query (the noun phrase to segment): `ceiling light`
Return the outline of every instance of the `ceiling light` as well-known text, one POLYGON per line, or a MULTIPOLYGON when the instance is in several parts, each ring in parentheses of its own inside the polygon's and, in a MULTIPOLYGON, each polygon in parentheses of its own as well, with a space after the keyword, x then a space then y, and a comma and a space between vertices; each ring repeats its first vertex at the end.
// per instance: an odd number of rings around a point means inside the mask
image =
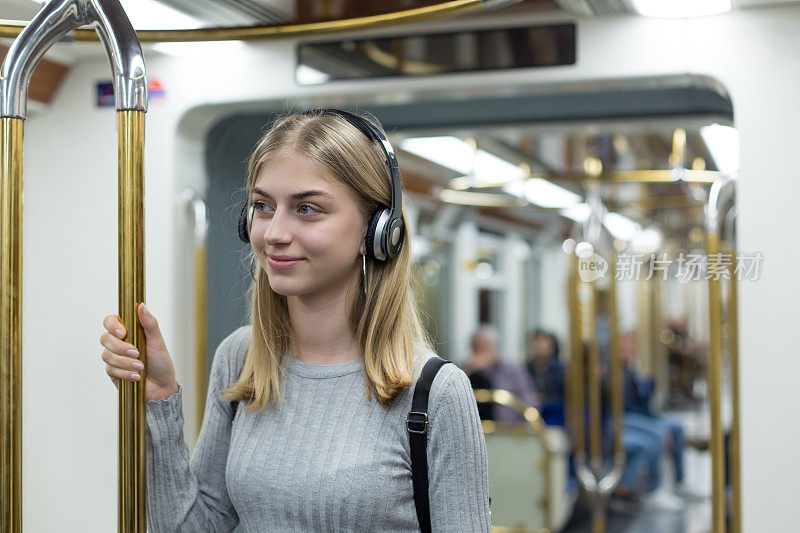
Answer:
POLYGON ((586 222, 591 214, 591 210, 588 204, 584 203, 580 203, 564 208, 559 211, 560 215, 580 223, 586 222))
MULTIPOLYGON (((626 241, 631 241, 636 239, 642 232, 641 226, 637 223, 626 217, 615 212, 607 212, 603 218, 603 224, 611 235, 615 238, 626 241)), ((589 218, 591 214, 591 209, 589 205, 585 203, 580 203, 564 208, 559 211, 560 215, 573 220, 579 223, 585 223, 589 218)))
POLYGON ((630 219, 624 216, 614 212, 608 212, 603 219, 603 223, 608 230, 614 237, 625 241, 629 241, 633 239, 637 233, 641 232, 641 226, 630 219))
POLYGON ((528 175, 527 170, 486 151, 481 149, 475 149, 474 145, 456 137, 450 136, 408 138, 400 141, 400 147, 404 150, 429 160, 470 178, 465 181, 474 187, 499 186, 512 181, 522 179, 528 175))
POLYGON ((186 14, 155 0, 122 0, 121 3, 134 28, 138 30, 143 29, 174 29, 199 28, 204 24, 201 20, 186 14))
POLYGON ((732 0, 629 0, 634 10, 641 15, 652 17, 693 17, 711 15, 724 13, 730 11, 732 7, 732 0))
POLYGON ((326 82, 331 78, 328 74, 313 68, 307 65, 302 64, 298 66, 296 73, 297 77, 297 82, 300 84, 317 84, 326 82))
POLYGON ((529 202, 541 207, 550 208, 561 208, 570 206, 578 203, 582 199, 579 195, 565 189, 547 180, 540 178, 533 178, 525 180, 516 181, 503 185, 503 190, 508 193, 518 197, 523 197, 529 202))
POLYGON ((637 254, 654 254, 661 246, 663 239, 661 232, 656 227, 650 227, 639 232, 633 240, 631 244, 631 250, 637 254))
POLYGON ((528 172, 524 168, 509 162, 486 151, 479 149, 475 152, 474 164, 474 168, 471 174, 474 178, 474 186, 502 185, 512 181, 518 181, 528 176, 528 172))
POLYGON ((154 44, 152 49, 165 54, 181 57, 209 56, 236 51, 244 45, 244 41, 200 41, 196 42, 166 42, 154 44))
POLYGON ((408 138, 401 141, 400 145, 402 149, 462 174, 470 174, 474 152, 473 148, 466 142, 456 137, 450 136, 408 138))

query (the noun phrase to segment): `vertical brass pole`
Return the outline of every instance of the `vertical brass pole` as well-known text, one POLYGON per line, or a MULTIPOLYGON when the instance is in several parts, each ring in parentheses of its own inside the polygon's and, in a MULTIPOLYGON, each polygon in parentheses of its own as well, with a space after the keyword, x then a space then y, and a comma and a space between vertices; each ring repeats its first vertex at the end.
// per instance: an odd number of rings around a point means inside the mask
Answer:
POLYGON ((589 351, 587 375, 588 387, 590 444, 590 458, 591 466, 598 478, 602 475, 601 471, 603 462, 602 458, 601 437, 601 389, 600 382, 601 374, 599 360, 599 349, 597 335, 597 289, 593 283, 588 283, 591 295, 588 305, 588 319, 589 351))
MULTIPOLYGON (((651 279, 646 281, 648 285, 649 307, 648 305, 649 317, 648 348, 651 355, 651 370, 655 385, 653 402, 660 404, 667 394, 668 386, 659 387, 658 379, 662 376, 667 376, 667 382, 670 374, 669 357, 665 344, 660 339, 666 326, 665 313, 663 307, 663 291, 664 279, 654 274, 651 279)), ((651 257, 651 261, 656 260, 651 257)))
MULTIPOLYGON (((730 524, 731 533, 741 533, 741 482, 740 459, 740 424, 739 385, 739 356, 738 333, 738 289, 737 280, 734 272, 730 272, 727 316, 728 320, 728 351, 731 369, 732 393, 732 424, 729 439, 729 476, 732 492, 732 514, 730 524)), ((728 248, 726 252, 731 254, 735 265, 736 252, 735 248, 728 248)))
MULTIPOLYGON (((617 485, 622 475, 625 462, 624 450, 622 444, 622 387, 615 286, 613 278, 607 288, 600 288, 590 281, 585 282, 580 278, 578 257, 570 253, 570 273, 568 279, 568 296, 571 344, 571 352, 567 398, 571 424, 575 442, 575 467, 578 480, 589 498, 592 511, 592 533, 604 533, 606 529, 606 506, 608 497, 617 485), (598 321, 601 289, 609 299, 606 311, 608 320, 610 363, 607 373, 610 377, 611 396, 614 427, 613 464, 610 469, 605 468, 603 457, 602 426, 602 372, 600 356, 598 321), (589 440, 588 447, 586 440, 587 423, 589 440), (588 402, 588 420, 586 409, 588 402)), ((616 273, 616 256, 612 251, 609 257, 612 275, 616 273)))
MULTIPOLYGON (((72 30, 92 24, 106 50, 112 69, 119 141, 119 314, 129 333, 128 341, 138 348, 146 365, 143 333, 138 325, 136 307, 144 298, 143 223, 143 141, 144 113, 147 107, 147 84, 143 57, 136 33, 118 0, 61 0, 45 3, 8 49, 0 69, 0 103, 2 159, 0 163, 2 217, 0 258, 2 286, 0 328, 0 424, 3 428, 2 449, 2 531, 21 531, 21 351, 22 141, 22 122, 26 116, 29 82, 37 63, 51 45, 72 30)), ((119 385, 119 531, 145 531, 145 485, 146 466, 144 424, 144 374, 140 383, 121 381, 119 385)))
POLYGON ((624 465, 625 457, 625 452, 622 439, 624 411, 624 391, 622 379, 623 371, 619 342, 616 284, 615 275, 616 270, 617 254, 615 253, 609 259, 610 284, 608 296, 609 300, 608 305, 610 336, 610 380, 611 406, 613 425, 613 457, 615 464, 624 465))
POLYGON ((188 213, 191 217, 194 240, 193 244, 194 262, 194 282, 195 308, 194 312, 195 334, 195 402, 194 414, 196 425, 194 436, 195 445, 199 436, 204 416, 207 392, 208 367, 207 346, 207 238, 208 231, 207 206, 202 196, 190 187, 182 193, 188 213))
MULTIPOLYGON (((588 383, 589 422, 590 440, 590 464, 596 478, 600 479, 603 475, 602 469, 603 465, 601 427, 601 378, 597 322, 598 314, 597 310, 598 300, 597 288, 593 283, 589 283, 590 297, 587 307, 588 312, 587 331, 589 342, 588 367, 586 376, 588 383)), ((605 529, 605 512, 603 498, 598 489, 593 496, 592 513, 592 533, 603 533, 605 529)))
POLYGON ((197 393, 196 425, 198 437, 203 419, 207 389, 207 377, 208 373, 207 362, 207 284, 207 250, 204 244, 196 247, 195 254, 195 271, 196 281, 195 285, 196 305, 196 322, 195 326, 196 336, 196 379, 197 393))
MULTIPOLYGON (((720 280, 715 280, 714 276, 710 276, 708 282, 710 319, 709 324, 709 346, 707 376, 711 427, 711 435, 710 448, 712 463, 712 533, 725 533, 725 499, 724 466, 724 445, 721 415, 721 374, 722 358, 721 299, 720 280)), ((710 262, 720 250, 719 233, 710 230, 707 235, 706 252, 710 262)))
POLYGON ((581 322, 578 290, 577 259, 575 255, 570 254, 570 274, 568 280, 568 295, 570 326, 570 337, 571 355, 569 365, 570 380, 566 392, 570 395, 567 399, 570 409, 572 430, 575 443, 575 463, 582 464, 585 459, 585 448, 584 385, 583 366, 585 358, 581 332, 581 322))
POLYGON ((21 330, 22 308, 22 202, 23 180, 22 172, 23 152, 23 119, 3 117, 0 121, 0 333, 0 426, 2 433, 0 444, 1 461, 0 496, 1 504, 0 531, 18 533, 22 531, 22 364, 21 355, 22 345, 21 330))
POLYGON ((137 307, 144 300, 145 290, 144 249, 144 190, 143 167, 144 133, 144 111, 123 110, 117 112, 119 181, 118 199, 119 235, 118 242, 119 272, 119 315, 129 334, 126 340, 137 347, 145 367, 138 382, 122 380, 119 384, 119 459, 118 532, 145 532, 146 506, 146 481, 145 410, 144 389, 147 369, 146 348, 143 330, 138 320, 137 307))

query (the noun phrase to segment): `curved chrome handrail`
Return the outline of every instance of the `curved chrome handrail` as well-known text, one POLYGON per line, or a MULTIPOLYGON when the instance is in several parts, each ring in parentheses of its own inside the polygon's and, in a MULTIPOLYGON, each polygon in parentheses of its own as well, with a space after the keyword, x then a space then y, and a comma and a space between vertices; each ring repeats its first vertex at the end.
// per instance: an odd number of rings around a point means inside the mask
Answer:
POLYGON ((46 51, 58 40, 71 31, 81 26, 92 24, 107 52, 114 76, 115 103, 117 110, 147 111, 147 87, 143 54, 135 32, 118 0, 52 0, 42 8, 32 20, 19 34, 10 47, 0 70, 0 117, 26 118, 28 88, 33 70, 46 51))
MULTIPOLYGON (((727 527, 726 518, 725 472, 726 468, 725 459, 721 400, 723 344, 723 331, 722 327, 723 311, 721 282, 718 276, 710 276, 708 281, 709 307, 709 336, 707 377, 709 413, 711 433, 709 444, 712 462, 712 532, 717 533, 724 533, 727 527)), ((734 208, 735 194, 735 179, 726 177, 712 184, 705 209, 706 235, 706 255, 710 266, 714 257, 715 267, 720 269, 726 266, 722 261, 723 252, 721 238, 724 232, 729 213, 734 208)), ((733 526, 738 527, 739 508, 733 510, 733 526)), ((738 457, 731 457, 731 464, 738 464, 738 457)), ((738 367, 732 371, 738 376, 738 367)), ((731 444, 738 448, 738 442, 731 444)), ((738 358, 734 364, 738 365, 738 358)))
POLYGON ((732 208, 734 200, 735 188, 735 180, 731 178, 723 178, 714 182, 709 191, 708 201, 705 208, 706 226, 707 232, 720 234, 728 211, 732 208))
POLYGON ((147 85, 144 59, 139 40, 133 27, 118 0, 88 0, 96 31, 107 52, 114 77, 115 105, 117 110, 134 110, 147 111, 147 85))
POLYGON ((4 60, 0 74, 0 116, 25 118, 27 103, 27 93, 31 75, 37 63, 51 45, 70 30, 86 23, 85 4, 74 0, 54 0, 43 7, 13 42, 4 60))

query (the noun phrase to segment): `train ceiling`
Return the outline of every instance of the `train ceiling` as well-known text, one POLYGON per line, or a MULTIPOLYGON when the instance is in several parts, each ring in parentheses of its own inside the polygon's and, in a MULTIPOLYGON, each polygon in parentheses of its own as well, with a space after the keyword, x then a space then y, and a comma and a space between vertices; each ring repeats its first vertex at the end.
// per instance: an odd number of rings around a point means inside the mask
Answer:
MULTIPOLYGON (((666 121, 631 121, 615 124, 589 122, 569 125, 481 127, 461 131, 453 136, 474 143, 475 147, 517 164, 527 165, 532 173, 543 173, 565 190, 580 196, 584 195, 582 183, 571 180, 559 181, 558 176, 583 171, 587 158, 601 159, 604 171, 668 170, 674 166, 674 145, 677 126, 666 121)), ((139 29, 155 27, 138 9, 147 3, 156 9, 168 8, 179 16, 167 28, 320 22, 388 13, 439 4, 435 1, 386 0, 378 3, 365 0, 337 1, 239 0, 121 0, 139 29)), ((607 207, 639 224, 658 224, 670 233, 683 234, 702 223, 702 206, 707 185, 678 182, 657 184, 627 183, 609 184, 604 192, 607 207)), ((46 104, 71 63, 101 52, 97 46, 74 42, 71 46, 54 47, 34 77, 31 98, 46 104), (43 82, 40 71, 49 70, 43 82)), ((464 175, 405 150, 399 150, 408 183, 430 193, 433 188, 450 189, 464 175)), ((502 13, 560 11, 583 16, 601 16, 614 13, 622 3, 618 0, 526 0, 501 9, 502 13)), ((478 207, 485 214, 539 231, 555 224, 569 225, 571 221, 557 210, 530 206, 517 208, 478 207)), ((685 137, 681 164, 690 168, 700 162, 707 170, 717 170, 717 164, 701 134, 702 124, 693 122, 683 129, 685 137)), ((0 0, 0 19, 29 20, 43 3, 30 0, 0 0)), ((784 0, 735 0, 735 8, 751 8, 788 3, 784 0)), ((479 12, 457 16, 479 20, 488 14, 479 12)), ((503 195, 503 190, 483 187, 481 193, 503 195)), ((160 28, 169 19, 162 16, 160 28)))

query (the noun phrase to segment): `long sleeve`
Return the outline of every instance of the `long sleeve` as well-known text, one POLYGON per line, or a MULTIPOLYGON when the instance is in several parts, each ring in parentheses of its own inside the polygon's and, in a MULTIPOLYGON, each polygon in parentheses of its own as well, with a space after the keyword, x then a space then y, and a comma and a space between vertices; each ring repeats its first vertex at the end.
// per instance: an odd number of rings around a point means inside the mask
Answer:
POLYGON ((226 484, 226 468, 233 414, 230 404, 219 398, 220 390, 229 387, 234 350, 237 344, 232 333, 222 341, 216 351, 212 364, 204 417, 197 443, 191 457, 183 436, 182 386, 176 394, 165 399, 146 402, 148 529, 156 533, 184 531, 199 532, 215 532, 232 531, 240 521, 228 494, 226 484))
POLYGON ((488 462, 485 441, 476 403, 469 380, 462 370, 451 364, 442 367, 434 380, 429 399, 429 410, 430 426, 427 448, 429 468, 429 490, 432 527, 433 531, 451 531, 461 533, 469 531, 489 532, 491 528, 488 487, 488 462))

